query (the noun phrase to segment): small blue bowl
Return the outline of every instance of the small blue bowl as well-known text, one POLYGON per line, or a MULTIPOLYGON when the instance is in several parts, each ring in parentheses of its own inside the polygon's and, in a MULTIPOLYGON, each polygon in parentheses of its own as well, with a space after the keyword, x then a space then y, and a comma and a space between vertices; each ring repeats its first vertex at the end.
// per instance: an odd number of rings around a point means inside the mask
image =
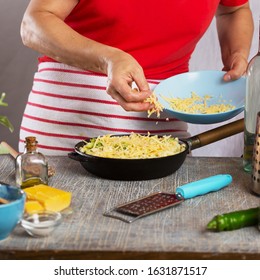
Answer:
POLYGON ((9 201, 9 203, 5 204, 0 204, 0 240, 7 238, 14 229, 22 217, 23 215, 26 196, 24 192, 20 189, 14 186, 9 185, 0 183, 0 197, 4 199, 9 201))
POLYGON ((222 71, 208 70, 203 71, 198 71, 183 73, 164 80, 155 87, 154 91, 159 101, 163 106, 165 110, 177 118, 188 123, 199 124, 212 124, 225 121, 234 117, 244 110, 246 86, 246 78, 242 77, 238 80, 227 82, 223 81, 223 77, 226 72, 222 71), (209 105, 223 103, 224 100, 227 103, 236 107, 232 110, 225 112, 210 114, 192 114, 174 110, 170 105, 163 97, 171 98, 173 97, 177 97, 182 99, 191 97, 191 92, 195 92, 199 96, 204 97, 206 94, 212 97, 207 103, 209 105))

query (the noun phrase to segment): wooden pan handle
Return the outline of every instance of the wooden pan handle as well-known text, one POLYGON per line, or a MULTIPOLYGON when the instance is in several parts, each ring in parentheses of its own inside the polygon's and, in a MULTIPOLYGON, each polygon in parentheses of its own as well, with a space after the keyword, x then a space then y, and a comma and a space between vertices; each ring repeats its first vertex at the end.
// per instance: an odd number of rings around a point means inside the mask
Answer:
POLYGON ((244 119, 240 119, 240 120, 235 121, 219 127, 194 136, 190 138, 189 137, 188 143, 190 147, 190 151, 195 149, 212 143, 234 135, 244 131, 244 119))

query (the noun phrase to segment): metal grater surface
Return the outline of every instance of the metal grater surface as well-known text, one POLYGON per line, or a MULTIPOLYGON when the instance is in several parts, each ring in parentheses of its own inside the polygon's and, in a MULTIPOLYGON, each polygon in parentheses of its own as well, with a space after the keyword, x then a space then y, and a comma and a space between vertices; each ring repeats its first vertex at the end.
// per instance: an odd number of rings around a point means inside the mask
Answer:
POLYGON ((185 199, 173 193, 157 192, 142 198, 120 205, 112 209, 104 214, 104 215, 122 220, 129 223, 137 219, 142 217, 159 211, 180 203, 185 199))
POLYGON ((257 117, 256 132, 255 137, 255 141, 254 146, 253 153, 252 166, 253 164, 252 173, 252 183, 250 187, 250 190, 254 193, 258 195, 260 195, 260 112, 258 112, 257 117))

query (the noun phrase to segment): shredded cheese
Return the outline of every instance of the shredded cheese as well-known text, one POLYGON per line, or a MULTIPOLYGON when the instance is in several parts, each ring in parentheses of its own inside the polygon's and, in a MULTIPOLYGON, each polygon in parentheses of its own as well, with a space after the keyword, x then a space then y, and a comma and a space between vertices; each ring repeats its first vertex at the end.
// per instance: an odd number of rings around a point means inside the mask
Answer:
POLYGON ((159 119, 160 115, 160 111, 161 112, 163 111, 163 107, 158 100, 155 94, 156 93, 152 93, 149 97, 145 99, 145 102, 149 102, 149 103, 154 105, 154 107, 152 109, 148 110, 148 117, 149 117, 154 113, 156 113, 156 115, 159 119))
MULTIPOLYGON (((149 96, 149 97, 144 100, 144 102, 147 102, 154 105, 154 107, 153 108, 148 110, 147 112, 148 114, 148 119, 152 114, 156 113, 156 114, 159 119, 160 115, 160 111, 161 112, 163 111, 163 107, 159 102, 154 92, 149 96)), ((139 93, 139 90, 137 88, 133 88, 132 91, 134 93, 139 93)))
POLYGON ((173 138, 175 137, 165 135, 161 137, 157 135, 142 135, 134 133, 129 134, 131 135, 126 135, 114 136, 110 135, 110 134, 93 138, 83 146, 79 149, 82 153, 105 158, 128 159, 140 159, 155 158, 164 157, 180 153, 186 149, 186 145, 179 142, 178 138, 173 138))
POLYGON ((212 96, 208 95, 206 95, 202 97, 198 96, 196 93, 192 92, 191 97, 185 98, 174 97, 170 98, 162 96, 169 104, 171 108, 177 111, 179 111, 192 114, 210 114, 226 112, 227 111, 232 110, 236 107, 230 104, 225 104, 225 101, 221 99, 220 102, 223 102, 219 104, 214 104, 209 106, 207 103, 208 100, 212 98, 212 96))

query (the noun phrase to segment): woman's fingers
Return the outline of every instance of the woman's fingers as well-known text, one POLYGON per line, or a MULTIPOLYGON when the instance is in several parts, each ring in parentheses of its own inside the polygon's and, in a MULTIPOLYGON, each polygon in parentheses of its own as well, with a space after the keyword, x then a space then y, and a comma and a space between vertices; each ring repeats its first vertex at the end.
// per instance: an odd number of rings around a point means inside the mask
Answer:
POLYGON ((146 99, 146 97, 145 98, 143 96, 147 96, 147 97, 150 96, 150 92, 149 94, 135 91, 130 88, 130 93, 125 95, 126 97, 127 95, 128 100, 127 100, 123 97, 121 91, 120 93, 114 88, 110 88, 109 91, 110 96, 115 100, 118 102, 118 103, 124 110, 129 111, 134 111, 138 112, 147 111, 153 108, 153 105, 149 104, 148 102, 144 102, 144 99, 146 99), (136 96, 140 96, 137 99, 136 96), (142 98, 141 96, 139 95, 142 95, 142 98))
POLYGON ((231 67, 224 67, 223 70, 228 72, 224 74, 224 80, 227 81, 234 80, 238 79, 245 74, 247 67, 248 63, 246 59, 242 56, 236 56, 233 60, 231 64, 231 67))
POLYGON ((127 111, 146 111, 152 108, 152 105, 143 101, 147 98, 152 94, 142 68, 136 60, 131 56, 121 51, 117 51, 115 55, 111 56, 108 65, 107 72, 108 76, 107 93, 114 99, 127 111))

